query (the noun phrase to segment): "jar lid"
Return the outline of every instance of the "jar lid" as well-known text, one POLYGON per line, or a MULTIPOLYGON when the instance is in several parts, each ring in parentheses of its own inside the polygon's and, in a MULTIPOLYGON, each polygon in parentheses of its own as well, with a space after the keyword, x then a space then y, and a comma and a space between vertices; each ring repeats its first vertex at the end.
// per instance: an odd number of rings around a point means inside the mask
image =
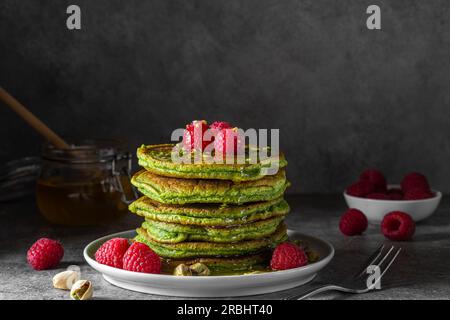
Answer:
POLYGON ((46 160, 70 163, 94 163, 111 161, 121 156, 125 151, 123 142, 119 140, 109 139, 88 139, 86 140, 82 140, 70 145, 70 148, 66 149, 59 149, 49 143, 44 143, 41 152, 42 158, 46 160))

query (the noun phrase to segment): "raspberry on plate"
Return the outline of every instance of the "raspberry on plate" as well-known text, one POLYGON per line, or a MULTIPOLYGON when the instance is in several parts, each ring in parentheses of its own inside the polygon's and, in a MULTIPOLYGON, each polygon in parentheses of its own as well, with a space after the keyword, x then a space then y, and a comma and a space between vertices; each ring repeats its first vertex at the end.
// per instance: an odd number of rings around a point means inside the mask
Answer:
POLYGON ((348 209, 340 219, 339 228, 344 235, 349 236, 360 235, 366 230, 368 225, 368 221, 365 215, 361 211, 357 209, 352 208, 348 209))
POLYGON ((419 187, 420 188, 413 188, 406 191, 403 198, 405 200, 419 200, 432 198, 434 196, 432 192, 431 191, 423 190, 423 189, 419 187))
POLYGON ((373 192, 374 192, 374 185, 368 181, 364 180, 362 180, 353 184, 349 187, 347 188, 346 193, 352 196, 359 197, 364 197, 373 192))
POLYGON ((365 197, 368 199, 379 200, 390 200, 390 198, 388 194, 383 193, 379 193, 373 192, 375 193, 371 193, 365 197))
POLYGON ((228 122, 222 121, 215 121, 208 127, 212 130, 216 130, 219 131, 225 129, 231 129, 232 127, 228 122))
POLYGON ((64 250, 62 246, 58 241, 46 238, 41 238, 34 243, 29 249, 27 253, 27 260, 34 270, 41 270, 50 269, 56 267, 60 262, 64 254, 64 250))
POLYGON ((189 151, 196 150, 202 151, 212 142, 209 140, 205 140, 204 135, 208 127, 206 120, 193 120, 190 124, 186 125, 186 128, 183 135, 183 144, 185 149, 189 151))
POLYGON ((209 127, 209 128, 211 131, 212 136, 212 140, 214 141, 219 133, 221 133, 221 131, 228 129, 232 129, 232 127, 228 122, 222 121, 214 121, 209 127))
POLYGON ((231 154, 237 155, 238 150, 242 147, 244 142, 238 131, 238 128, 234 128, 232 129, 224 129, 218 132, 216 136, 215 135, 214 146, 215 152, 222 155, 231 154), (232 139, 229 144, 229 146, 227 146, 229 139, 232 139))
POLYGON ((385 178, 383 174, 379 170, 375 169, 366 169, 360 176, 360 180, 363 181, 367 181, 371 183, 374 187, 374 191, 378 193, 385 193, 387 189, 387 183, 385 178))
POLYGON ((300 267, 308 264, 308 258, 305 252, 300 247, 293 243, 287 242, 283 242, 276 247, 272 255, 270 265, 273 270, 285 270, 300 267))
POLYGON ((381 230, 384 236, 389 239, 395 241, 405 241, 411 239, 414 234, 415 230, 415 223, 411 217, 411 216, 406 213, 399 211, 393 211, 384 216, 381 225, 381 230))
POLYGON ((125 253, 129 247, 129 243, 127 239, 123 238, 113 238, 104 243, 95 253, 95 260, 100 263, 113 267, 123 269, 123 257, 125 253))
POLYGON ((159 256, 151 249, 145 244, 138 242, 134 242, 128 249, 125 254, 123 258, 123 269, 136 272, 148 273, 159 274, 161 270, 161 261, 159 256))
POLYGON ((420 189, 424 191, 430 191, 430 187, 429 183, 427 179, 423 174, 417 172, 413 172, 408 174, 402 179, 401 186, 403 193, 405 193, 409 190, 414 189, 420 189))

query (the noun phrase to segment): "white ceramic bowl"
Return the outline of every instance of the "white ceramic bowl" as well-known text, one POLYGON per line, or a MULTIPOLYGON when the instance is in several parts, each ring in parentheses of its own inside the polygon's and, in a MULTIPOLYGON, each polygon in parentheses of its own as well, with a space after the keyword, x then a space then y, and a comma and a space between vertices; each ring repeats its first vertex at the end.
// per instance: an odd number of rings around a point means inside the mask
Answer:
MULTIPOLYGON (((432 215, 439 205, 442 195, 440 191, 432 190, 435 195, 433 198, 418 200, 383 200, 362 198, 349 195, 344 191, 343 194, 347 204, 351 208, 355 208, 363 212, 366 216, 369 222, 374 223, 380 223, 386 214, 393 211, 401 211, 409 214, 415 222, 420 221, 425 219, 432 215)), ((388 189, 399 187, 395 185, 390 185, 388 189)))

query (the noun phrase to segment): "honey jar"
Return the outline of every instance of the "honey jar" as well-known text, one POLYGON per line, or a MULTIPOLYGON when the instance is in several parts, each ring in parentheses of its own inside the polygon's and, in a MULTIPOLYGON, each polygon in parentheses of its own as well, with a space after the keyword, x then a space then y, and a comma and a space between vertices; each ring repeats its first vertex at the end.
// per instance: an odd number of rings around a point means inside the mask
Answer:
POLYGON ((136 193, 130 184, 131 164, 132 158, 130 153, 124 151, 123 144, 114 140, 87 140, 79 143, 68 149, 58 149, 50 144, 45 144, 42 149, 42 166, 40 175, 37 182, 36 196, 38 208, 45 219, 54 224, 63 225, 80 226, 105 224, 116 220, 127 213, 127 204, 137 197, 136 193))

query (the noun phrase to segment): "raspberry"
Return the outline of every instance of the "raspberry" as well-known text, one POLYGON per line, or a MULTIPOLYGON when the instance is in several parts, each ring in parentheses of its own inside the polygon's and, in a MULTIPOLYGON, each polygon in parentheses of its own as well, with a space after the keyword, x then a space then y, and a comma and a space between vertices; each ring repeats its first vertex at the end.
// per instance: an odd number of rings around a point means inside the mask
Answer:
POLYGON ((422 188, 418 187, 420 188, 415 188, 407 190, 404 195, 403 199, 406 200, 418 200, 432 198, 434 195, 429 191, 422 190, 422 188))
POLYGON ((295 268, 303 266, 308 264, 308 258, 306 254, 303 249, 296 245, 292 243, 288 242, 283 242, 276 247, 273 253, 271 260, 270 265, 273 270, 283 270, 295 268))
POLYGON ((402 189, 393 188, 395 189, 392 189, 388 190, 388 195, 391 201, 392 200, 403 200, 403 194, 401 190, 402 189))
POLYGON ((362 180, 353 184, 349 187, 347 188, 346 193, 349 195, 357 197, 364 197, 373 192, 374 192, 374 185, 368 181, 364 180, 362 180))
POLYGON ((136 272, 149 273, 159 274, 161 269, 161 261, 159 256, 151 249, 143 243, 135 242, 128 249, 125 254, 123 258, 123 269, 136 272))
POLYGON ((222 121, 215 121, 208 127, 212 130, 216 130, 219 131, 225 129, 231 129, 232 127, 228 122, 222 121))
POLYGON ((123 238, 113 238, 104 243, 95 253, 95 258, 97 262, 113 267, 123 269, 123 257, 129 246, 128 240, 123 238))
POLYGON ((208 140, 204 140, 204 136, 205 132, 208 128, 207 122, 204 120, 193 120, 191 124, 186 125, 186 128, 183 135, 183 144, 186 150, 190 151, 194 150, 198 150, 202 151, 212 142, 208 140))
POLYGON ((217 135, 223 130, 230 129, 232 129, 231 125, 227 122, 221 121, 214 121, 209 127, 209 128, 212 132, 213 137, 212 138, 213 142, 215 140, 217 135))
POLYGON ((374 187, 374 191, 378 192, 379 193, 385 193, 387 189, 387 185, 386 180, 384 176, 379 170, 373 169, 366 169, 360 176, 360 180, 363 181, 367 181, 371 183, 374 187))
POLYGON ((46 238, 41 238, 34 243, 29 249, 27 253, 27 260, 34 270, 42 270, 49 269, 53 268, 57 266, 61 260, 64 254, 64 250, 62 246, 58 241, 46 238))
POLYGON ((410 216, 406 213, 399 211, 393 211, 384 216, 381 225, 381 230, 385 237, 391 240, 396 241, 403 241, 411 239, 415 231, 415 223, 410 216))
POLYGON ((389 200, 390 198, 391 197, 387 194, 383 193, 378 193, 374 192, 376 193, 371 193, 365 197, 368 199, 381 200, 389 200))
POLYGON ((366 216, 359 210, 351 208, 346 211, 340 220, 339 227, 341 231, 344 235, 351 236, 357 235, 361 234, 367 229, 368 223, 366 216))
POLYGON ((216 135, 214 142, 214 148, 216 153, 224 155, 228 154, 232 154, 236 155, 243 145, 243 140, 238 131, 238 128, 234 128, 232 129, 226 129, 219 131, 216 135), (227 139, 233 139, 233 140, 227 148, 227 139))
POLYGON ((419 188, 424 191, 429 191, 430 187, 427 179, 423 174, 415 172, 413 172, 408 174, 402 179, 401 186, 403 193, 406 193, 408 190, 413 189, 419 188))

